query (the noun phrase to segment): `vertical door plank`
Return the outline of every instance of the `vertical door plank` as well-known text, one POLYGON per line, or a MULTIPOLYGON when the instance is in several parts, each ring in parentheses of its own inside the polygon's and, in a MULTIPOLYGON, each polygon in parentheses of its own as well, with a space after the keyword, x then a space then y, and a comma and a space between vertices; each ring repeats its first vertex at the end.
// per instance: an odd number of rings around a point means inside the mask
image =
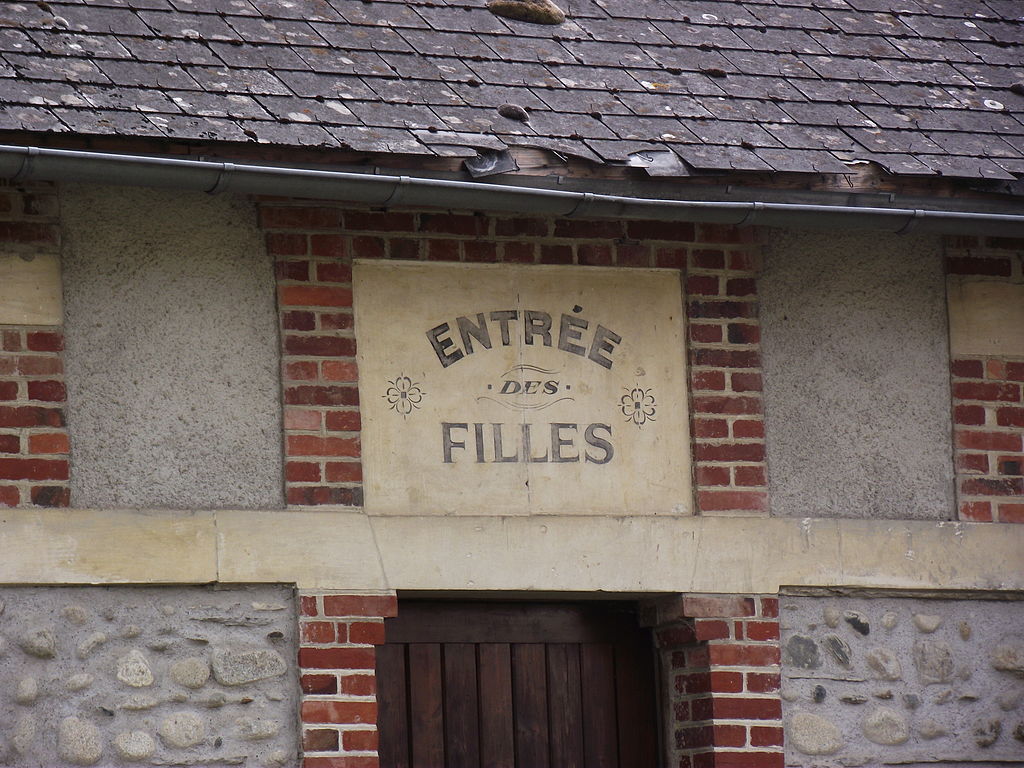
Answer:
POLYGON ((616 727, 617 723, 614 677, 614 663, 612 646, 608 644, 583 644, 581 648, 581 669, 584 728, 584 747, 587 768, 617 768, 618 763, 616 727))
POLYGON ((378 716, 378 727, 380 734, 380 744, 379 751, 381 768, 409 768, 409 749, 407 715, 405 645, 394 644, 378 646, 376 656, 376 678, 379 705, 378 716))
POLYGON ((656 704, 652 688, 655 672, 654 668, 653 647, 641 639, 632 642, 615 645, 615 665, 620 768, 628 768, 633 765, 656 765, 658 752, 657 741, 657 719, 656 704))
POLYGON ((441 659, 441 645, 433 643, 411 643, 408 647, 410 719, 411 768, 438 768, 445 765, 441 659))
POLYGON ((506 643, 483 643, 478 646, 479 675, 480 737, 482 768, 515 768, 512 679, 510 645, 506 643))
POLYGON ((548 664, 547 675, 550 719, 550 743, 551 765, 555 768, 583 768, 583 746, 582 713, 579 649, 578 644, 552 644, 548 646, 547 660, 548 664))
POLYGON ((549 768, 548 755, 549 751, 545 651, 543 643, 512 644, 512 654, 516 759, 517 768, 549 768))
POLYGON ((443 658, 444 666, 444 707, 446 768, 480 768, 478 719, 477 670, 476 648, 473 644, 461 643, 444 644, 443 658))

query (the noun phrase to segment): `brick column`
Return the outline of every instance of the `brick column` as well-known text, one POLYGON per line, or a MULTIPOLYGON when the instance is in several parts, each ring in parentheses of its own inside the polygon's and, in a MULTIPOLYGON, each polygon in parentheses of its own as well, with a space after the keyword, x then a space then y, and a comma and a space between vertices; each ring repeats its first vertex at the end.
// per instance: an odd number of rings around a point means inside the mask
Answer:
MULTIPOLYGON (((951 361, 951 371, 956 470, 959 519, 980 522, 1024 523, 1024 357, 992 356, 954 357, 951 361)), ((976 277, 983 280, 1021 282, 1024 278, 1024 242, 1002 238, 960 238, 947 238, 946 268, 949 275, 976 277)))
POLYGON ((396 615, 397 601, 394 595, 302 594, 301 608, 299 663, 301 670, 304 768, 377 768, 379 764, 375 665, 375 646, 384 643, 384 618, 396 615))
MULTIPOLYGON (((64 406, 66 395, 63 374, 63 332, 61 326, 24 326, 0 325, 0 507, 33 506, 66 508, 69 504, 69 438, 65 427, 64 406)), ((0 181, 0 241, 6 254, 27 258, 42 254, 59 255, 58 199, 55 188, 50 184, 7 185, 0 181)))
POLYGON ((778 600, 773 596, 689 595, 660 599, 647 616, 657 623, 655 638, 662 662, 665 696, 669 765, 684 768, 782 768, 784 761, 781 717, 778 600))

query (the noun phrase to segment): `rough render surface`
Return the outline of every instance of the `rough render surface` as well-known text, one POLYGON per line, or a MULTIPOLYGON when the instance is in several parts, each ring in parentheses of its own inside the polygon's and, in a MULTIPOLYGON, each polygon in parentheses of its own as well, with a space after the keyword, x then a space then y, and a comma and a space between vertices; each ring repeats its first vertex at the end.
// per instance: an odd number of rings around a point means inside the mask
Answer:
POLYGON ((67 186, 62 193, 69 428, 72 442, 72 493, 76 506, 131 507, 278 507, 282 506, 278 355, 273 270, 256 227, 254 210, 235 198, 152 190, 67 186))
POLYGON ((13 766, 102 765, 295 765, 297 756, 298 682, 296 664, 296 615, 294 593, 289 587, 263 586, 220 589, 197 587, 61 587, 0 588, 0 764, 13 766))
POLYGON ((768 233, 761 297, 767 443, 772 514, 778 516, 949 519, 954 513, 945 289, 939 242, 929 238, 902 238, 874 233, 859 234, 775 231, 768 233))
POLYGON ((781 600, 783 688, 787 765, 823 767, 892 764, 1022 764, 1024 752, 1024 609, 1019 601, 951 600, 900 598, 788 597, 781 600))

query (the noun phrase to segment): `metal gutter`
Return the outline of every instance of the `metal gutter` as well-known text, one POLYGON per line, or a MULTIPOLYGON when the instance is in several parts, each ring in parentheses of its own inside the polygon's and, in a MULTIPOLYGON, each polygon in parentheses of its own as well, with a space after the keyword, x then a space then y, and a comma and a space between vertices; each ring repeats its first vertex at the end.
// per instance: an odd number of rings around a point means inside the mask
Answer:
POLYGON ((170 188, 217 193, 257 194, 343 201, 379 207, 430 207, 489 212, 589 218, 646 219, 805 228, 853 228, 903 233, 920 232, 1024 237, 1024 215, 912 208, 775 202, 657 199, 549 189, 482 182, 242 164, 223 162, 0 145, 0 177, 16 181, 29 179, 170 188))

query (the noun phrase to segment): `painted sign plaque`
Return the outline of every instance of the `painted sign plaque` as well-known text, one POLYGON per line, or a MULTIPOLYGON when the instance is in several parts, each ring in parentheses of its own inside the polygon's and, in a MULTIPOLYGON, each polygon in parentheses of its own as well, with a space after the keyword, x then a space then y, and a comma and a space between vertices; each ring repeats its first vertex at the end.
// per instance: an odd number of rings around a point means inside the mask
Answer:
POLYGON ((692 514, 681 291, 677 271, 493 265, 450 265, 359 261, 354 268, 355 322, 359 355, 365 507, 372 514, 692 514))

